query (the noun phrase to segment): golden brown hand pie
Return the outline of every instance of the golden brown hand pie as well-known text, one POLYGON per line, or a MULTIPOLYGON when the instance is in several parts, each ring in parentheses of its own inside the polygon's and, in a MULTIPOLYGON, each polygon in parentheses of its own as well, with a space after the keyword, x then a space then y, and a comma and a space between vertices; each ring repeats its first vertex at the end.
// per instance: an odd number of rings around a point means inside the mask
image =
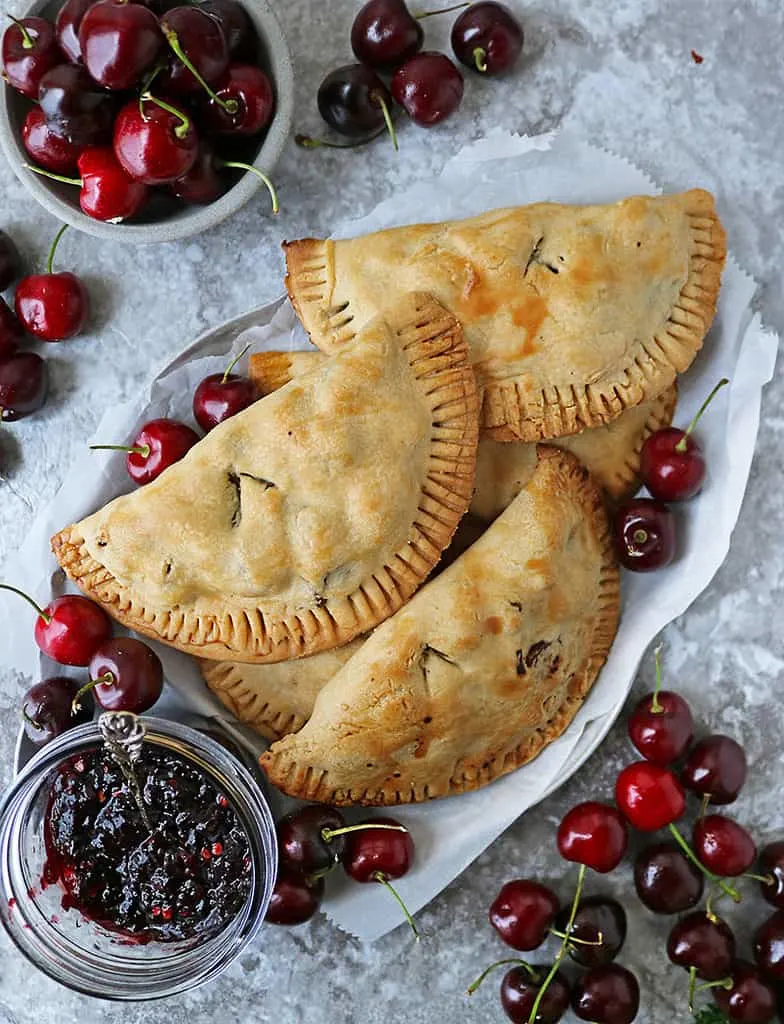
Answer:
POLYGON ((391 322, 375 319, 360 333, 354 346, 217 427, 153 483, 119 499, 53 538, 53 550, 71 579, 125 625, 201 657, 252 662, 273 662, 315 653, 347 642, 389 616, 408 599, 439 560, 471 498, 475 464, 478 406, 474 378, 458 322, 428 295, 404 296, 391 322))
POLYGON ((260 759, 270 781, 290 795, 335 804, 392 805, 473 790, 529 761, 566 728, 597 677, 617 630, 619 583, 601 494, 573 455, 543 445, 537 451, 537 467, 514 502, 467 552, 379 628, 318 694, 311 719, 299 732, 275 743, 260 759))
POLYGON ((573 433, 611 421, 624 410, 661 393, 692 362, 713 319, 726 251, 724 234, 710 193, 695 189, 680 195, 630 198, 609 206, 570 207, 549 203, 495 211, 464 221, 402 227, 355 239, 334 241, 307 239, 286 245, 287 285, 292 302, 313 342, 328 353, 342 349, 369 318, 411 288, 426 288, 461 319, 483 396, 482 427, 495 432, 496 439, 537 441, 573 433))
MULTIPOLYGON (((627 410, 611 423, 549 442, 575 454, 613 501, 620 502, 633 495, 639 488, 640 453, 645 440, 655 431, 671 424, 677 399, 677 385, 673 384, 660 395, 627 410)), ((486 437, 480 437, 477 460, 475 490, 470 509, 472 515, 484 520, 492 520, 510 503, 535 464, 535 448, 534 444, 498 442, 486 437)), ((300 375, 312 370, 325 357, 321 352, 305 350, 291 352, 267 351, 251 355, 250 375, 261 394, 268 394, 300 375)))

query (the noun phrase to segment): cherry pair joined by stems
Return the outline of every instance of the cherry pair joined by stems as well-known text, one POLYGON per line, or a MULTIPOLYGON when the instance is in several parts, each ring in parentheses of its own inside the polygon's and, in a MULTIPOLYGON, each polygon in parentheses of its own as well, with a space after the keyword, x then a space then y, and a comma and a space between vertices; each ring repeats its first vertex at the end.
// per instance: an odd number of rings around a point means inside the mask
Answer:
POLYGON ((15 308, 17 317, 28 332, 45 341, 53 342, 66 340, 80 333, 87 321, 90 309, 89 296, 85 287, 78 277, 70 272, 53 272, 54 257, 60 240, 67 226, 63 225, 59 230, 52 244, 47 261, 46 273, 27 276, 19 282, 15 295, 15 308))
POLYGON ((131 445, 90 445, 91 450, 121 451, 126 453, 126 469, 132 480, 139 486, 145 485, 153 481, 167 468, 180 460, 200 439, 198 434, 191 428, 185 424, 169 418, 159 418, 148 422, 138 432, 131 445))
POLYGON ((85 695, 90 693, 101 708, 106 711, 127 711, 138 715, 148 711, 161 697, 164 679, 161 661, 152 649, 141 641, 131 637, 118 637, 103 643, 93 654, 89 663, 90 681, 78 690, 73 699, 72 707, 75 714, 78 710, 85 695))
POLYGON ((208 376, 199 383, 194 394, 193 403, 194 417, 199 425, 206 433, 222 422, 245 409, 260 397, 257 387, 248 377, 232 373, 235 365, 246 353, 250 346, 246 346, 229 364, 224 372, 208 376))
POLYGON ((22 700, 22 713, 25 734, 30 742, 37 747, 42 747, 61 734, 71 728, 92 720, 92 701, 85 702, 79 712, 73 713, 72 705, 79 686, 74 680, 64 677, 52 677, 35 684, 27 690, 22 700))
POLYGON ((0 590, 5 590, 20 596, 32 606, 37 616, 34 629, 34 639, 40 650, 58 664, 83 667, 88 665, 96 650, 111 638, 112 628, 110 619, 100 606, 80 595, 66 595, 56 598, 43 608, 24 592, 7 584, 0 584, 0 590))
POLYGON ((86 147, 80 153, 76 164, 81 178, 70 178, 29 165, 28 169, 38 174, 59 182, 80 187, 80 207, 87 216, 100 221, 118 223, 133 217, 144 205, 148 197, 148 190, 145 185, 131 178, 120 165, 111 147, 86 147))
POLYGON ((633 712, 628 724, 628 731, 633 744, 647 760, 665 767, 683 757, 692 742, 694 725, 691 711, 686 701, 678 694, 672 691, 662 690, 661 647, 655 650, 656 682, 654 692, 642 698, 633 712))

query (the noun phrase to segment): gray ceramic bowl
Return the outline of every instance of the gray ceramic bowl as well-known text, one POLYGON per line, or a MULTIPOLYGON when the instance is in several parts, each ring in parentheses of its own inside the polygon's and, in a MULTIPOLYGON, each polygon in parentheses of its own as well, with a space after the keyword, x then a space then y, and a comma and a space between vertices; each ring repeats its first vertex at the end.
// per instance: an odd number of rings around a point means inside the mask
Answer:
MULTIPOLYGON (((224 196, 207 206, 166 206, 162 209, 153 202, 132 224, 110 224, 94 220, 81 213, 77 188, 50 181, 31 172, 23 166, 30 161, 21 141, 21 128, 31 103, 7 85, 0 85, 0 143, 11 166, 30 194, 56 218, 91 235, 114 240, 137 243, 169 242, 198 234, 215 226, 239 210, 264 185, 256 175, 246 171, 224 196)), ((260 41, 260 65, 271 78, 276 93, 276 113, 254 157, 252 149, 244 161, 267 173, 272 171, 282 152, 292 126, 294 86, 291 54, 277 18, 268 0, 241 0, 254 25, 260 41)), ((39 15, 53 20, 63 0, 35 0, 26 11, 26 16, 39 15)))

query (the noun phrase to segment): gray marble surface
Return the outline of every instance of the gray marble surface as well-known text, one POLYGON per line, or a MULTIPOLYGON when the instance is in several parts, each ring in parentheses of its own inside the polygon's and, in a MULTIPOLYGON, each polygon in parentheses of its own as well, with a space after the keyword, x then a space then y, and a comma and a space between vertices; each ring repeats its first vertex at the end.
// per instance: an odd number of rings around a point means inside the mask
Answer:
MULTIPOLYGON (((757 304, 767 323, 784 333, 782 222, 784 218, 783 8, 777 0, 612 0, 510 0, 526 27, 526 58, 514 77, 502 82, 470 80, 461 112, 435 130, 403 129, 399 157, 384 142, 354 153, 304 152, 290 145, 276 173, 284 212, 272 222, 263 196, 211 235, 186 243, 145 249, 102 243, 69 232, 59 258, 85 276, 95 301, 91 333, 47 352, 53 383, 51 399, 41 415, 0 429, 0 562, 19 545, 38 509, 53 496, 74 453, 109 405, 132 396, 155 370, 202 330, 281 292, 280 239, 330 231, 338 221, 369 211, 379 200, 436 171, 461 146, 495 126, 532 134, 565 125, 631 159, 668 188, 701 184, 716 191, 734 253, 761 284, 757 304), (705 57, 699 66, 691 59, 692 48, 705 57)), ((505 879, 535 874, 567 896, 572 878, 554 853, 554 826, 574 801, 607 794, 629 752, 622 720, 577 778, 518 822, 420 915, 425 940, 417 947, 403 929, 368 948, 336 931, 323 917, 293 932, 270 929, 218 984, 166 1003, 120 1009, 68 993, 30 970, 0 935, 0 1021, 9 1024, 101 1024, 121 1018, 131 1024, 205 1024, 230 1019, 289 1024, 503 1020, 492 982, 469 1001, 463 989, 483 965, 504 954, 486 923, 486 907, 505 879)), ((704 596, 666 632, 670 681, 689 697, 703 728, 728 730, 746 745, 753 771, 736 811, 761 838, 784 833, 781 799, 784 662, 784 545, 781 541, 784 384, 779 376, 766 391, 759 443, 747 496, 728 560, 704 596)), ((297 63, 297 129, 319 130, 314 94, 323 73, 350 56, 347 41, 355 0, 276 0, 297 63)), ((628 866, 610 878, 592 881, 592 890, 616 893, 630 907, 630 936, 621 959, 639 973, 643 994, 639 1020, 654 1024, 687 1019, 685 976, 668 966, 662 949, 668 927, 636 905, 628 866)), ((30 260, 42 260, 55 227, 0 162, 0 226, 16 235, 30 260)), ((0 673, 0 786, 8 782, 24 679, 0 673)), ((763 908, 751 897, 735 918, 744 937, 763 908)), ((432 46, 446 46, 449 18, 427 23, 432 46)), ((648 660, 635 687, 640 692, 653 681, 648 660)))

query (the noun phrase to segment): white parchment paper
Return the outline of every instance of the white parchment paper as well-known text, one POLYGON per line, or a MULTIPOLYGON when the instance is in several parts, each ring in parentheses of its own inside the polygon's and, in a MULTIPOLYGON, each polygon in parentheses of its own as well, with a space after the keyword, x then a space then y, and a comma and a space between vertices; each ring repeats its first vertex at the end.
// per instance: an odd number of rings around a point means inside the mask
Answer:
MULTIPOLYGON (((749 311, 755 283, 730 259, 725 273, 717 318, 698 361, 681 382, 676 422, 685 424, 721 375, 732 380, 710 408, 699 431, 711 473, 700 498, 678 509, 681 554, 674 564, 657 574, 624 576, 622 622, 607 664, 589 698, 565 734, 529 765, 478 792, 394 812, 416 837, 416 868, 398 884, 401 894, 414 912, 424 906, 491 843, 512 821, 568 778, 601 741, 622 706, 646 647, 668 622, 683 612, 708 584, 726 556, 746 485, 758 428, 762 387, 772 377, 778 341, 749 311)), ((634 193, 656 194, 656 185, 632 164, 567 134, 524 138, 497 131, 456 155, 437 179, 407 187, 403 194, 389 198, 364 219, 345 225, 338 235, 352 235, 399 224, 468 216, 495 207, 549 200, 571 203, 609 202, 634 193)), ((224 369, 228 355, 250 342, 253 350, 308 347, 307 341, 286 299, 281 299, 204 335, 161 372, 136 402, 107 412, 95 435, 102 441, 128 441, 145 420, 157 415, 191 419, 191 395, 202 376, 224 369)), ((49 537, 64 525, 79 519, 129 487, 122 455, 89 452, 86 447, 70 467, 60 492, 35 523, 25 544, 1 575, 45 601, 68 588, 49 551, 49 537)), ((336 924, 365 940, 377 939, 403 921, 398 909, 382 887, 350 885, 333 878, 325 911, 336 924)), ((31 638, 32 615, 20 602, 0 594, 0 622, 6 624, 2 657, 13 667, 33 677, 54 670, 40 656, 31 638)), ((206 691, 191 658, 156 644, 166 669, 171 708, 179 701, 200 712, 225 718, 226 713, 206 691)))

